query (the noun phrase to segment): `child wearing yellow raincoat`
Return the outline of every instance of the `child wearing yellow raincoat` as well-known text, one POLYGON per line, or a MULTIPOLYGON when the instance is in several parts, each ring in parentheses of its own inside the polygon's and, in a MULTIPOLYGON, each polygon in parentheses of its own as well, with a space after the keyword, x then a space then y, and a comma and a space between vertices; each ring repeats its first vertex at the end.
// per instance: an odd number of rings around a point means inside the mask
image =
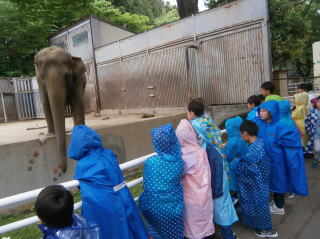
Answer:
POLYGON ((308 108, 307 107, 309 99, 309 97, 308 93, 304 92, 302 92, 294 95, 295 101, 296 106, 294 111, 292 113, 292 117, 296 124, 301 134, 302 138, 302 143, 305 148, 308 142, 308 138, 306 134, 305 125, 305 120, 307 116, 308 112, 308 108))

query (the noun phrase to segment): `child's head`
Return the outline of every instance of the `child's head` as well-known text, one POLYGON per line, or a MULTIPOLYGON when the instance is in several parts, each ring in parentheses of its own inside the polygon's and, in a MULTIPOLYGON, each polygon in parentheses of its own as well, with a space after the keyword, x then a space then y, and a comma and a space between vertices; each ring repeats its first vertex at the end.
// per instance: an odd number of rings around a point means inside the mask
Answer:
POLYGON ((312 91, 313 91, 313 84, 311 83, 306 83, 306 90, 307 92, 312 91))
POLYGON ((256 107, 260 105, 260 100, 259 96, 255 95, 250 96, 247 100, 247 106, 249 110, 254 109, 252 108, 256 107))
POLYGON ((260 108, 260 116, 261 120, 263 120, 267 122, 271 121, 272 119, 272 117, 269 111, 263 108, 260 108))
POLYGON ((275 88, 274 84, 270 81, 266 82, 265 82, 261 85, 261 89, 260 92, 262 95, 266 97, 267 96, 273 94, 275 90, 275 88))
POLYGON ((246 142, 250 142, 253 139, 255 139, 258 133, 258 128, 255 122, 249 120, 245 120, 240 126, 240 130, 242 139, 246 142))
POLYGON ((306 83, 300 83, 297 88, 297 92, 299 93, 306 92, 307 91, 307 87, 306 83))
POLYGON ((188 109, 187 116, 188 120, 192 120, 196 118, 197 117, 201 116, 204 112, 204 104, 201 99, 197 99, 195 100, 191 100, 188 105, 188 109))
POLYGON ((62 228, 71 226, 73 221, 73 216, 72 218, 74 207, 74 203, 72 194, 66 189, 60 185, 52 185, 43 189, 38 196, 35 205, 35 210, 37 215, 42 222, 44 224, 51 227, 58 228, 62 228))
POLYGON ((316 100, 315 107, 316 109, 320 109, 320 96, 318 96, 316 100))

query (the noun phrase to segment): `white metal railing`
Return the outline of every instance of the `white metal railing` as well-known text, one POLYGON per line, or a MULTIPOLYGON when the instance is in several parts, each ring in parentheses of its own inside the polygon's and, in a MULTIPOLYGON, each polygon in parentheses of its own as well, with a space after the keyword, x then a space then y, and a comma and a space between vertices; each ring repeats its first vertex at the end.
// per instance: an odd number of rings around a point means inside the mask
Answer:
MULTIPOLYGON (((0 209, 5 209, 15 207, 35 200, 40 192, 43 188, 38 189, 23 193, 8 197, 0 199, 0 209)), ((39 218, 36 216, 31 217, 5 225, 0 226, 0 235, 5 233, 19 229, 39 222, 39 218)), ((124 170, 132 168, 141 164, 148 158, 157 154, 153 153, 122 164, 120 164, 120 170, 124 170)), ((75 188, 79 186, 79 180, 73 180, 63 183, 61 183, 65 188, 70 189, 75 188)), ((139 184, 143 182, 143 178, 141 177, 127 183, 127 187, 129 188, 139 184)), ((74 204, 74 210, 81 208, 83 202, 79 202, 74 204)), ((139 198, 135 198, 136 201, 139 198)))
MULTIPOLYGON (((38 189, 19 194, 4 198, 0 199, 0 210, 15 207, 27 203, 34 201, 37 197, 40 192, 43 188, 38 189)), ((0 235, 9 232, 38 223, 40 221, 37 216, 33 216, 25 219, 1 226, 0 227, 0 235)), ((122 171, 128 169, 135 167, 141 164, 148 158, 155 155, 157 153, 153 153, 119 165, 122 171)), ((75 188, 79 186, 79 180, 73 180, 67 182, 61 183, 65 188, 70 189, 75 188)), ((141 177, 127 183, 128 188, 135 186, 143 182, 143 178, 141 177)), ((77 210, 81 208, 83 202, 79 202, 74 204, 74 210, 77 210)), ((222 134, 226 134, 226 130, 221 130, 222 134)), ((139 200, 136 197, 135 200, 139 200)))

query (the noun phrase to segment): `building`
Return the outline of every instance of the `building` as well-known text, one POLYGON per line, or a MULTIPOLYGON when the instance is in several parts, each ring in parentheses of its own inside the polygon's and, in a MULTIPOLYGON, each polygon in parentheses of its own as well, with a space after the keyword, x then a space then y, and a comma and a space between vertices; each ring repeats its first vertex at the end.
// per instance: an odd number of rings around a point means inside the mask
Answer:
POLYGON ((87 72, 87 83, 85 93, 85 113, 100 111, 97 78, 94 49, 95 49, 127 37, 134 35, 134 33, 112 24, 102 19, 95 16, 88 16, 59 31, 49 38, 50 45, 56 45, 62 47, 68 51, 71 55, 80 57, 86 66, 87 72))

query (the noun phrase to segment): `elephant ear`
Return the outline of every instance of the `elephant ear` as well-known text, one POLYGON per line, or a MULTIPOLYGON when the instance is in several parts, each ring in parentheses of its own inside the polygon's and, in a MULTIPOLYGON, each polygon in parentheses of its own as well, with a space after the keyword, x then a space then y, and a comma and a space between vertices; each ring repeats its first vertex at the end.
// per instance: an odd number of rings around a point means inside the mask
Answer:
POLYGON ((86 78, 84 74, 85 74, 86 70, 86 68, 84 64, 81 59, 82 58, 76 57, 72 57, 73 75, 74 80, 76 81, 80 80, 84 81, 83 84, 84 86, 86 83, 86 78))

